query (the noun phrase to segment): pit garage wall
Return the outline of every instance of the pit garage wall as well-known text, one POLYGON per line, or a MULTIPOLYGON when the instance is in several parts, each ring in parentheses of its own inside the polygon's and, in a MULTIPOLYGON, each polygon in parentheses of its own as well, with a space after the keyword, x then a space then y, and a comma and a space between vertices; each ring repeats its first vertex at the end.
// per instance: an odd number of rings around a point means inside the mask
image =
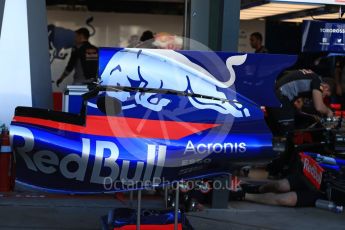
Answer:
MULTIPOLYGON (((154 32, 167 32, 171 34, 179 35, 183 35, 183 16, 167 15, 130 14, 113 13, 93 12, 64 11, 62 10, 48 10, 47 12, 48 24, 53 24, 56 26, 62 27, 74 30, 82 26, 86 26, 85 22, 88 17, 93 16, 94 20, 92 24, 96 29, 96 33, 90 40, 95 46, 122 47, 127 47, 129 38, 133 35, 137 35, 140 36, 144 30, 151 30, 154 32)), ((238 51, 241 52, 253 52, 253 50, 250 46, 249 41, 250 34, 254 32, 261 32, 265 38, 265 21, 253 20, 251 21, 241 21, 240 26, 240 31, 238 51)), ((51 66, 52 79, 54 83, 63 71, 68 61, 70 51, 69 49, 68 56, 63 60, 55 59, 51 66)), ((72 83, 72 73, 71 76, 64 81, 58 89, 55 84, 52 85, 54 92, 61 92, 65 89, 66 85, 72 83)))
MULTIPOLYGON (((143 31, 148 30, 155 32, 167 32, 173 34, 179 35, 181 36, 183 32, 183 16, 163 15, 131 14, 110 13, 92 12, 60 11, 47 10, 48 24, 53 24, 56 26, 62 27, 74 30, 82 26, 86 26, 85 21, 88 17, 93 16, 94 20, 92 24, 96 30, 96 34, 89 40, 95 45, 101 47, 127 47, 129 38, 133 35, 137 35, 140 37, 143 31)), ((52 80, 55 81, 59 78, 65 67, 68 61, 69 55, 63 60, 55 59, 51 66, 52 80)), ((71 76, 64 81, 58 89, 54 83, 53 86, 53 92, 62 92, 66 85, 72 82, 72 73, 71 76)))

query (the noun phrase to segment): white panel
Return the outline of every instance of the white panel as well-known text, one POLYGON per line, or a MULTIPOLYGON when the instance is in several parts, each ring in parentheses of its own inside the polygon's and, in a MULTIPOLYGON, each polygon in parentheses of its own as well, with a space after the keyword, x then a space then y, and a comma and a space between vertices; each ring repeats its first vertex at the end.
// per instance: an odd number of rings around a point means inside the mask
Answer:
POLYGON ((30 71, 29 50, 27 12, 27 0, 6 0, 0 41, 0 66, 1 70, 0 81, 0 123, 4 122, 4 123, 9 124, 12 118, 16 106, 32 106, 30 71))

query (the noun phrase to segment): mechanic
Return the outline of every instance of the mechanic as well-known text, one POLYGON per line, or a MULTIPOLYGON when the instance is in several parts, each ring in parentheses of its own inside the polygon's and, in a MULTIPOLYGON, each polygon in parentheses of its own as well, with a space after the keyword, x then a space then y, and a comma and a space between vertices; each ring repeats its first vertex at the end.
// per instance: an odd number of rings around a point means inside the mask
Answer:
POLYGON ((327 96, 331 96, 332 89, 334 85, 333 79, 325 78, 322 80, 320 76, 316 74, 311 70, 301 69, 303 70, 294 70, 285 72, 282 77, 280 77, 276 84, 276 94, 282 105, 280 108, 267 108, 268 122, 274 136, 285 136, 289 131, 293 131, 295 127, 295 120, 296 110, 293 103, 299 98, 311 98, 316 111, 321 114, 330 117, 334 116, 332 110, 324 104, 323 99, 327 96))
MULTIPOLYGON (((276 95, 282 105, 280 108, 267 108, 267 123, 271 129, 274 136, 282 136, 292 139, 292 131, 295 130, 295 119, 297 114, 300 113, 296 107, 296 102, 299 98, 312 99, 314 110, 322 115, 333 117, 333 111, 324 104, 323 99, 327 96, 331 96, 332 89, 334 88, 334 82, 330 79, 326 78, 322 80, 320 76, 316 74, 311 70, 307 69, 302 69, 300 70, 294 70, 285 72, 278 80, 276 84, 276 95)), ((271 163, 267 165, 266 169, 269 173, 269 179, 278 179, 286 176, 289 170, 293 165, 291 164, 296 158, 288 148, 280 157, 272 161, 271 163)))
POLYGON ((262 44, 263 38, 260 32, 255 32, 250 35, 250 44, 253 49, 255 49, 255 53, 268 53, 268 51, 262 44))
POLYGON ((273 205, 287 206, 294 207, 299 207, 314 206, 317 199, 325 199, 326 195, 322 192, 316 189, 307 179, 302 173, 297 173, 295 174, 290 174, 287 178, 271 182, 260 186, 250 185, 246 186, 242 185, 243 190, 238 192, 234 192, 230 193, 230 200, 242 200, 259 203, 273 205))
POLYGON ((56 83, 57 87, 62 83, 64 79, 68 77, 70 73, 74 70, 73 80, 73 84, 78 85, 90 83, 96 80, 97 76, 98 68, 98 49, 93 45, 89 42, 90 33, 88 29, 84 28, 81 28, 75 31, 75 41, 76 45, 72 48, 72 52, 70 58, 66 67, 63 73, 56 83))

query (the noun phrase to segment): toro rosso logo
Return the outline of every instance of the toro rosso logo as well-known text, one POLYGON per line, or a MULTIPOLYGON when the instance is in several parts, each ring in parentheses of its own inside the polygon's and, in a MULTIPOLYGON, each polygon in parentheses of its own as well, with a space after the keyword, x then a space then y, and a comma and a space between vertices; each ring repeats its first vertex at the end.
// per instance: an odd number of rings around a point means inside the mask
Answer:
MULTIPOLYGON (((188 97, 189 102, 195 107, 199 109, 211 109, 223 114, 230 114, 236 117, 250 117, 249 110, 236 101, 227 101, 226 95, 217 89, 223 89, 228 88, 233 85, 236 79, 236 75, 234 67, 244 64, 247 58, 247 54, 228 57, 225 63, 228 71, 228 80, 223 82, 219 80, 204 68, 194 63, 182 54, 171 50, 147 49, 123 49, 114 54, 106 66, 101 76, 104 85, 109 85, 132 86, 133 81, 141 88, 168 89, 194 94, 206 95, 224 100, 213 100, 208 98, 188 97)), ((135 106, 140 105, 148 109, 158 112, 163 110, 171 101, 163 96, 156 93, 144 93, 139 92, 135 94, 135 106)), ((108 95, 115 97, 124 102, 130 97, 130 92, 124 92, 120 95, 113 92, 107 92, 108 95)))

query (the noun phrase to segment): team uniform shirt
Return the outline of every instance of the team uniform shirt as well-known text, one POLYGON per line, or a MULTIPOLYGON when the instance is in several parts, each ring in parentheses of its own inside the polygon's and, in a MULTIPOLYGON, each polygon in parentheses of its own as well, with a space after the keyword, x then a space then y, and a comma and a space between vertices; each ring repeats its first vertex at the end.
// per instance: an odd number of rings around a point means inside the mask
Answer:
POLYGON ((279 94, 286 97, 291 102, 295 101, 296 99, 301 97, 308 98, 312 98, 312 91, 317 90, 321 91, 321 77, 310 70, 296 70, 287 73, 281 78, 278 81, 276 85, 279 94))
POLYGON ((69 74, 74 70, 75 70, 73 78, 74 79, 73 84, 84 84, 93 81, 97 77, 98 67, 98 49, 89 42, 84 42, 81 46, 77 47, 73 47, 72 51, 71 56, 64 72, 65 76, 69 74))
POLYGON ((321 90, 321 78, 316 74, 310 70, 294 70, 285 73, 276 83, 276 93, 278 98, 281 103, 281 107, 267 108, 268 117, 269 122, 268 122, 273 134, 277 136, 286 135, 286 133, 291 131, 295 129, 295 122, 296 110, 293 104, 297 98, 308 98, 312 99, 312 94, 313 90, 321 90))

